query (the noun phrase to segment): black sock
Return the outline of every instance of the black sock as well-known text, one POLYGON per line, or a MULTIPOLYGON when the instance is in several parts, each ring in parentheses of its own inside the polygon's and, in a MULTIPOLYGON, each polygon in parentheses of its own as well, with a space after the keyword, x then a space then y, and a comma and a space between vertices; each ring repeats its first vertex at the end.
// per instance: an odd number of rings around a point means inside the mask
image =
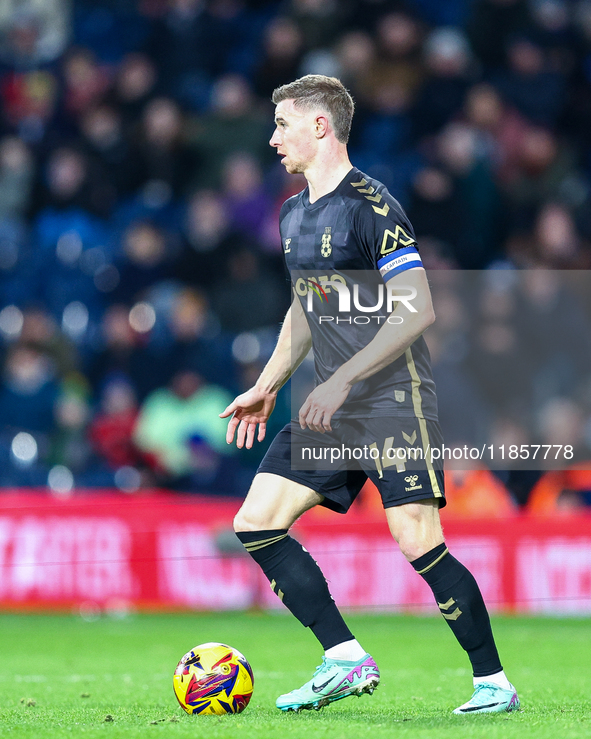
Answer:
POLYGON ((318 565, 308 552, 295 540, 288 535, 287 530, 271 530, 254 532, 237 532, 237 536, 253 558, 259 565, 268 579, 273 590, 284 604, 303 625, 311 629, 325 650, 354 638, 344 621, 330 594, 326 580, 318 565))
POLYGON ((475 678, 494 674, 502 670, 492 631, 487 610, 478 585, 469 570, 450 554, 445 544, 441 544, 411 563, 414 568, 430 586, 441 612, 463 649, 468 653, 475 678))

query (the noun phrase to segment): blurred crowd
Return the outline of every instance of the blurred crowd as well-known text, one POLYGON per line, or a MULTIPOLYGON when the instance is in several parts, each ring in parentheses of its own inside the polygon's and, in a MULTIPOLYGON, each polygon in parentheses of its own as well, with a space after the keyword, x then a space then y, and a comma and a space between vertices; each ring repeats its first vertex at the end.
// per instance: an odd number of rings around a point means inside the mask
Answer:
MULTIPOLYGON (((262 452, 238 453, 224 444, 225 421, 215 419, 235 393, 251 385, 269 352, 291 296, 283 269, 277 219, 282 202, 303 187, 303 179, 286 175, 268 144, 273 128, 272 89, 305 73, 338 75, 353 93, 357 108, 349 147, 353 164, 384 182, 405 207, 415 227, 426 268, 434 270, 590 269, 591 265, 591 6, 590 0, 15 0, 0 7, 0 346, 2 365, 0 392, 0 486, 46 485, 62 495, 81 487, 114 485, 126 491, 162 486, 185 490, 242 494, 262 452)), ((289 400, 281 400, 269 436, 289 418, 289 400)))

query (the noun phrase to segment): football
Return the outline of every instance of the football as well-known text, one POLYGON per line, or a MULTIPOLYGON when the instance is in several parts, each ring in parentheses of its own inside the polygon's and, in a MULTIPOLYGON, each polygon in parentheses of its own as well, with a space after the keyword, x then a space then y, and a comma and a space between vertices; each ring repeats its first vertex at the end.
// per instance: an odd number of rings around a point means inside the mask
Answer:
POLYGON ((252 695, 254 683, 253 672, 246 658, 236 649, 221 643, 210 642, 196 646, 182 657, 177 666, 173 678, 174 692, 182 708, 189 714, 197 714, 201 715, 214 714, 218 715, 240 713, 246 708, 252 695))

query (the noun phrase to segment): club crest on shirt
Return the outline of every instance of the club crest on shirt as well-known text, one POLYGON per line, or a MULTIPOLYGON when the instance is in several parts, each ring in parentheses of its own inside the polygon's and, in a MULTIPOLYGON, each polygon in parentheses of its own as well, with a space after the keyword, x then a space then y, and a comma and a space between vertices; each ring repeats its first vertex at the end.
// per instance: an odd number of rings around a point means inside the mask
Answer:
POLYGON ((332 252, 331 237, 331 227, 326 227, 325 232, 322 236, 321 249, 321 255, 326 258, 330 256, 332 252))
POLYGON ((291 250, 291 246, 290 246, 292 239, 290 238, 286 238, 284 241, 284 253, 289 253, 291 250))

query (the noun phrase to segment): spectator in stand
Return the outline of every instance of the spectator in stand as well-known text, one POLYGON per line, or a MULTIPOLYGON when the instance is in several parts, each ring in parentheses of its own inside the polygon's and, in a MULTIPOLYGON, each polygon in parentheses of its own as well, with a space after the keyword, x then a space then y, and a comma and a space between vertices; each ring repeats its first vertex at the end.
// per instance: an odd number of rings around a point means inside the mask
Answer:
POLYGON ((210 110, 205 114, 195 119, 189 133, 191 142, 197 154, 201 166, 195 177, 195 185, 206 188, 218 188, 222 180, 222 172, 228 158, 236 152, 246 152, 262 162, 274 161, 268 142, 270 136, 268 118, 260 114, 249 83, 245 78, 238 75, 223 75, 215 83, 212 90, 210 110))
POLYGON ((591 264, 591 246, 579 237, 573 217, 564 205, 550 202, 544 205, 539 211, 532 230, 524 235, 511 236, 506 246, 506 254, 516 266, 531 268, 543 266, 558 269, 588 269, 591 264))
POLYGON ((148 55, 154 60, 161 74, 161 82, 164 89, 172 90, 177 97, 185 91, 185 81, 201 82, 204 86, 209 80, 210 71, 206 66, 213 61, 208 54, 215 55, 216 51, 212 44, 214 40, 208 37, 205 3, 200 0, 173 0, 168 5, 165 13, 155 19, 147 48, 148 55))
POLYGON ((28 346, 33 347, 50 359, 58 378, 63 379, 77 372, 80 361, 76 347, 58 327, 54 319, 41 305, 25 309, 22 314, 22 326, 19 338, 20 342, 28 346))
POLYGON ((102 319, 99 349, 89 358, 85 371, 97 398, 104 383, 108 382, 114 376, 124 376, 132 386, 138 398, 142 400, 156 388, 163 384, 165 379, 157 371, 161 365, 156 352, 149 344, 149 335, 139 333, 132 328, 130 321, 130 308, 121 304, 114 304, 105 311, 102 319))
POLYGON ((337 40, 344 27, 348 9, 334 0, 291 0, 288 12, 289 16, 297 25, 302 36, 303 46, 306 51, 330 46, 337 40))
POLYGON ((476 317, 479 323, 474 328, 475 334, 473 344, 470 348, 467 363, 482 396, 490 409, 500 416, 526 418, 532 399, 532 384, 531 380, 534 369, 532 357, 523 342, 519 340, 518 327, 518 306, 514 292, 510 287, 481 283, 481 291, 479 295, 476 317))
POLYGON ((211 295, 212 304, 224 330, 236 333, 255 330, 267 326, 276 326, 281 319, 281 315, 287 308, 286 302, 289 296, 279 289, 275 277, 262 266, 261 257, 249 248, 239 246, 227 257, 227 266, 222 279, 218 281, 211 295))
POLYGON ((107 70, 99 64, 90 50, 82 47, 73 49, 67 54, 62 65, 64 81, 64 109, 75 120, 86 111, 99 103, 109 87, 110 81, 107 70))
POLYGON ((23 305, 36 295, 40 278, 31 258, 32 246, 30 236, 26 223, 20 219, 7 218, 0 221, 0 307, 23 305))
POLYGON ((162 201, 166 202, 184 196, 195 173, 197 162, 193 152, 184 142, 184 122, 182 112, 176 103, 168 98, 160 97, 150 101, 144 109, 138 136, 133 144, 129 166, 129 189, 134 192, 139 189, 157 191, 162 201))
POLYGON ((341 79, 356 101, 356 115, 363 112, 366 101, 366 93, 371 83, 372 70, 376 63, 376 45, 371 35, 366 32, 357 30, 348 32, 340 40, 336 48, 338 62, 341 69, 341 79))
POLYGON ((576 226, 573 218, 567 207, 562 204, 549 202, 541 210, 535 223, 535 234, 537 245, 537 256, 540 262, 551 268, 558 269, 581 269, 586 270, 591 267, 591 245, 583 241, 577 232, 576 226))
POLYGON ((28 146, 20 139, 14 136, 5 136, 0 141, 0 222, 6 218, 21 218, 27 211, 35 173, 35 163, 32 152, 28 146))
MULTIPOLYGON (((427 240, 438 243, 440 248, 452 254, 458 233, 457 226, 462 220, 462 204, 460 195, 451 176, 443 168, 432 166, 426 166, 418 171, 413 179, 408 210, 408 216, 412 223, 416 224, 416 233, 421 245, 427 240)), ((454 258, 452 265, 457 268, 457 262, 454 258)))
MULTIPOLYGON (((479 518, 484 519, 507 518, 516 514, 517 508, 509 492, 506 488, 492 472, 485 468, 478 467, 471 469, 446 469, 445 474, 446 498, 448 504, 442 518, 445 523, 445 516, 457 518, 479 518)), ((468 463, 461 463, 465 468, 468 463)))
POLYGON ((472 4, 472 12, 468 24, 468 33, 472 47, 477 57, 487 70, 495 70, 501 68, 505 61, 505 52, 510 38, 519 32, 523 32, 531 23, 527 0, 483 0, 472 4))
POLYGON ((54 412, 59 390, 55 377, 54 367, 49 357, 33 346, 18 343, 8 348, 0 389, 0 417, 2 421, 3 433, 13 434, 21 430, 36 434, 42 438, 48 436, 54 428, 54 412))
POLYGON ((537 422, 538 437, 542 444, 559 445, 571 447, 574 462, 580 465, 590 458, 590 445, 585 433, 585 419, 579 403, 570 398, 556 395, 540 405, 537 422))
POLYGON ((487 83, 479 82, 471 87, 467 94, 463 111, 467 124, 477 130, 480 148, 490 158, 497 180, 502 183, 514 179, 518 167, 517 162, 521 154, 523 138, 530 126, 518 112, 504 103, 495 88, 487 83))
POLYGON ((47 209, 72 216, 74 211, 81 211, 87 216, 108 216, 113 204, 113 191, 109 184, 107 172, 92 167, 88 158, 77 146, 64 146, 53 150, 48 157, 45 172, 41 172, 42 178, 38 185, 35 210, 40 210, 40 218, 47 209))
POLYGON ((110 197, 113 203, 120 199, 129 188, 128 176, 129 158, 129 147, 124 137, 121 117, 119 111, 115 108, 107 105, 101 104, 86 111, 81 117, 80 128, 82 144, 89 160, 91 168, 99 172, 101 179, 106 181, 106 189, 110 190, 110 197))
POLYGON ((493 178, 492 168, 485 152, 479 151, 476 130, 463 124, 451 123, 443 130, 437 139, 437 151, 439 160, 452 180, 456 201, 461 207, 453 212, 456 217, 452 239, 453 251, 459 266, 464 269, 481 269, 487 266, 495 256, 495 247, 502 232, 503 223, 499 193, 493 178))
POLYGON ((270 100, 272 93, 275 88, 296 78, 301 61, 303 41, 302 34, 298 25, 293 19, 280 16, 271 21, 265 28, 262 42, 263 50, 263 55, 254 73, 254 91, 263 99, 270 100))
POLYGON ((538 396, 536 407, 541 401, 544 405, 549 398, 574 396, 585 397, 589 366, 591 362, 591 346, 589 342, 581 341, 581 337, 591 335, 591 318, 588 310, 584 306, 584 297, 576 287, 579 277, 584 275, 584 291, 588 290, 587 273, 582 273, 534 268, 520 271, 519 289, 517 293, 517 328, 523 337, 522 343, 535 368, 534 381, 538 396), (548 342, 548 336, 554 336, 553 342, 548 342))
POLYGON ((566 147, 558 142, 557 138, 547 129, 528 127, 520 138, 519 151, 513 159, 514 172, 512 176, 506 178, 504 189, 508 197, 512 230, 531 228, 536 211, 548 200, 559 200, 568 193, 568 183, 572 182, 575 172, 575 162, 572 152, 566 147))
POLYGON ((470 279, 466 279, 465 274, 459 271, 444 270, 432 273, 438 277, 433 282, 433 299, 437 312, 437 321, 425 335, 432 361, 434 379, 438 390, 438 413, 446 445, 459 447, 468 438, 474 446, 485 443, 490 422, 490 413, 479 389, 476 379, 472 376, 465 362, 465 348, 468 344, 471 309, 466 307, 465 296, 468 291, 470 279), (458 413, 458 407, 463 411, 458 413))
POLYGON ((232 338, 220 332, 216 317, 212 315, 205 295, 193 289, 187 288, 179 291, 174 297, 169 320, 169 327, 173 344, 163 357, 162 365, 162 373, 166 378, 166 385, 170 382, 173 376, 183 369, 194 371, 208 383, 218 383, 225 387, 236 387, 236 380, 231 348, 232 338))
POLYGON ((259 241, 262 235, 264 225, 271 206, 271 198, 263 184, 263 178, 261 168, 256 159, 250 154, 238 152, 228 158, 224 167, 222 196, 224 200, 225 212, 231 215, 228 219, 233 229, 253 240, 259 241))
POLYGON ((580 405, 565 397, 554 397, 542 407, 538 420, 539 441, 543 444, 561 445, 561 452, 565 445, 571 445, 574 461, 564 469, 547 472, 539 480, 534 487, 525 509, 535 515, 549 515, 577 513, 591 505, 591 437, 585 425, 585 418, 580 405))
POLYGON ((0 98, 2 102, 1 121, 8 131, 15 133, 26 143, 38 147, 40 151, 54 137, 56 125, 59 85, 56 77, 51 71, 41 70, 23 72, 12 69, 3 76, 0 88, 0 98))
POLYGON ((146 54, 134 52, 128 54, 124 57, 116 70, 114 82, 109 96, 111 104, 121 117, 124 133, 126 138, 133 136, 133 132, 150 98, 154 96, 157 83, 157 70, 155 64, 146 54))
POLYGON ((532 489, 526 508, 528 513, 535 516, 546 516, 553 517, 591 511, 591 462, 587 460, 587 463, 563 470, 550 471, 544 474, 532 489))
POLYGON ((178 488, 216 491, 216 478, 223 476, 224 455, 228 456, 228 448, 225 440, 226 424, 218 415, 231 400, 231 395, 219 386, 206 384, 198 374, 184 369, 174 375, 168 388, 160 388, 148 396, 141 407, 134 435, 134 441, 143 453, 150 455, 155 465, 155 472, 165 484, 178 488))
POLYGON ((0 59, 2 63, 23 70, 37 68, 52 62, 63 52, 69 39, 70 27, 71 5, 67 0, 43 0, 43 2, 13 3, 6 3, 0 12, 0 59))
POLYGON ((365 163, 366 168, 378 167, 387 168, 387 162, 395 162, 395 158, 408 143, 410 130, 409 125, 410 98, 406 89, 397 82, 384 80, 381 85, 374 85, 371 93, 367 95, 363 119, 359 123, 355 144, 358 148, 358 154, 365 163))
POLYGON ((92 451, 87 439, 86 428, 90 419, 91 409, 88 400, 89 389, 84 378, 80 376, 70 376, 62 385, 55 406, 55 425, 51 436, 49 452, 47 461, 51 465, 63 465, 77 475, 86 471, 92 466, 91 455, 92 451))
POLYGON ((421 88, 412 112, 413 136, 417 141, 426 136, 438 133, 457 113, 462 107, 469 83, 474 74, 473 69, 473 61, 467 40, 462 32, 453 28, 440 28, 431 32, 424 43, 424 61, 427 74, 425 81, 421 88))
POLYGON ((219 278, 229 247, 235 242, 236 236, 230 229, 230 224, 221 194, 212 190, 198 190, 190 198, 187 204, 183 225, 184 242, 181 254, 175 264, 174 273, 176 279, 185 284, 208 288, 219 278))
POLYGON ((119 262, 120 281, 112 296, 113 301, 129 304, 129 305, 145 296, 147 290, 158 282, 164 279, 170 274, 172 257, 166 235, 162 229, 147 221, 134 222, 128 227, 123 236, 122 251, 119 262))
POLYGON ((382 89, 386 86, 395 86, 400 90, 399 95, 406 100, 412 102, 423 81, 424 73, 421 54, 422 30, 419 23, 411 16, 402 12, 395 12, 383 16, 377 24, 378 51, 369 81, 371 90, 382 89))
POLYGON ((98 318, 103 308, 104 299, 94 280, 95 272, 109 261, 107 223, 100 216, 110 209, 112 192, 99 174, 90 171, 87 159, 80 151, 70 147, 64 147, 51 152, 46 168, 47 182, 42 182, 37 198, 37 207, 41 207, 34 220, 34 236, 36 245, 31 254, 32 273, 38 277, 27 299, 42 300, 53 315, 61 318, 64 310, 73 302, 83 304, 82 310, 87 313, 86 321, 98 318))
POLYGON ((508 49, 508 68, 494 75, 492 81, 505 101, 513 106, 533 124, 551 127, 555 125, 562 112, 565 101, 565 79, 560 70, 553 68, 544 50, 530 38, 526 36, 519 36, 510 42, 508 49))
POLYGON ((88 437, 95 453, 105 461, 111 469, 116 470, 122 467, 130 466, 134 467, 142 464, 143 458, 133 441, 133 436, 138 414, 137 401, 133 387, 125 376, 113 375, 106 383, 102 391, 99 408, 88 428, 88 437))
POLYGON ((156 20, 153 25, 153 31, 148 47, 148 53, 156 61, 162 77, 162 88, 172 92, 175 98, 191 109, 201 111, 207 106, 208 93, 216 77, 228 71, 241 71, 245 63, 243 57, 249 58, 245 48, 249 43, 249 20, 241 3, 215 2, 206 3, 201 0, 171 0, 162 18, 156 20))

